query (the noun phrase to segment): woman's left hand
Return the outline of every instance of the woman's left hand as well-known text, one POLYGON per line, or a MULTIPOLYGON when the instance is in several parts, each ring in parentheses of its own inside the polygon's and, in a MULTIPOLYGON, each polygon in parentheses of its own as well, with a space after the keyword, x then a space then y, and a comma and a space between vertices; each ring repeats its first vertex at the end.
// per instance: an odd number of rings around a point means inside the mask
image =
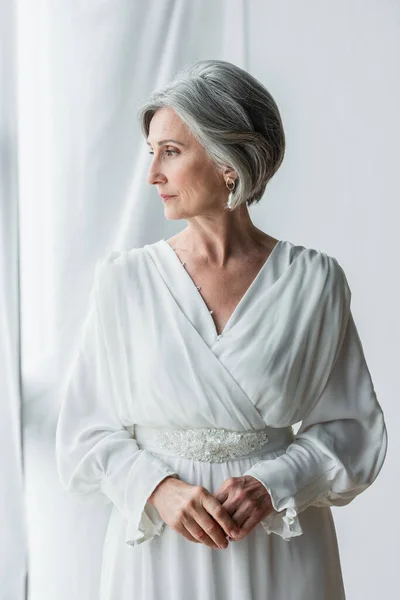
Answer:
POLYGON ((238 535, 233 538, 228 537, 229 541, 234 541, 242 539, 246 536, 265 518, 274 510, 272 504, 270 496, 263 484, 249 474, 241 477, 231 477, 224 481, 220 487, 213 495, 222 505, 227 511, 236 523, 239 529, 238 535))

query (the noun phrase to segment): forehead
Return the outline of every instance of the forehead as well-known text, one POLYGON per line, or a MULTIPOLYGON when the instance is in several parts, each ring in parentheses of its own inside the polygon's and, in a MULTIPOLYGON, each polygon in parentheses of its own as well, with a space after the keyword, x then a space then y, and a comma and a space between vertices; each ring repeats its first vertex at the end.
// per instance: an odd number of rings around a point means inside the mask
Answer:
POLYGON ((172 109, 164 107, 157 110, 150 121, 148 140, 150 142, 156 142, 164 137, 175 138, 186 140, 189 138, 189 131, 186 125, 172 109))

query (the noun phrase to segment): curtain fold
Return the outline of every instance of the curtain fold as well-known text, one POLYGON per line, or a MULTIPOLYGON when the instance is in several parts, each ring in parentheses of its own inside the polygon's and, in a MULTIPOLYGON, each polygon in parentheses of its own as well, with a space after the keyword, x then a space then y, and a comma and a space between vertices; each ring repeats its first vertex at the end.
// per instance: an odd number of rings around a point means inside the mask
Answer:
POLYGON ((18 152, 17 101, 17 64, 16 45, 17 15, 14 1, 0 2, 0 458, 0 599, 22 600, 26 597, 27 557, 26 523, 25 524, 21 414, 20 355, 21 350, 20 339, 19 219, 18 152))

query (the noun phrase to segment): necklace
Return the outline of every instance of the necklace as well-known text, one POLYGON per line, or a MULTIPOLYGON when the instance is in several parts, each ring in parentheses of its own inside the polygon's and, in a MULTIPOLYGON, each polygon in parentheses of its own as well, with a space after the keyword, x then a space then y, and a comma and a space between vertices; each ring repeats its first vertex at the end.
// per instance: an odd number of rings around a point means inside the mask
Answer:
MULTIPOLYGON (((186 266, 186 262, 181 261, 179 257, 176 252, 176 247, 172 246, 173 251, 174 250, 177 257, 181 263, 181 264, 184 268, 186 266)), ((200 292, 201 288, 201 286, 195 284, 196 289, 200 292)), ((209 310, 209 313, 212 314, 213 314, 214 311, 213 310, 209 310)))
MULTIPOLYGON (((217 333, 216 324, 214 318, 212 317, 214 324, 216 332, 216 338, 218 342, 223 336, 227 323, 229 324, 231 321, 233 316, 236 312, 243 299, 248 293, 250 289, 258 278, 265 267, 266 263, 268 262, 276 247, 281 242, 278 240, 270 251, 267 257, 259 269, 255 277, 248 287, 231 314, 221 333, 217 333)), ((181 260, 179 256, 176 251, 176 246, 169 246, 174 252, 180 263, 185 268, 186 262, 181 260)), ((188 275, 200 294, 201 286, 196 284, 186 269, 187 276, 188 275)), ((209 309, 208 308, 207 304, 201 294, 202 299, 203 303, 207 309, 211 317, 214 311, 209 309)))
MULTIPOLYGON (((180 260, 180 258, 176 252, 176 247, 172 246, 171 247, 174 251, 182 266, 185 268, 186 264, 186 262, 180 260)), ((223 336, 223 333, 220 333, 216 332, 216 341, 220 341, 223 336)), ((194 284, 200 294, 201 286, 195 284, 196 283, 192 280, 194 284)), ((211 316, 212 315, 214 311, 213 310, 209 310, 208 307, 207 308, 210 315, 211 316)), ((203 297, 202 298, 203 302, 207 307, 206 303, 203 297)), ((186 271, 188 276, 192 279, 188 272, 186 271)), ((215 327, 215 322, 214 325, 215 327)))

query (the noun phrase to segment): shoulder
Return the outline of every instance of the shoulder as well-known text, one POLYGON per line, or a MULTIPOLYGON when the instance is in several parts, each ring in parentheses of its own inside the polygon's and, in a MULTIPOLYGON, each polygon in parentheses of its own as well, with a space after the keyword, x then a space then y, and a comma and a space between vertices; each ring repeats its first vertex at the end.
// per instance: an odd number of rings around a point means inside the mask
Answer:
POLYGON ((294 244, 288 241, 290 261, 291 263, 297 261, 306 263, 307 265, 316 267, 321 266, 333 270, 343 270, 337 259, 333 256, 319 249, 308 247, 298 244, 294 244))
POLYGON ((105 255, 96 261, 94 271, 94 284, 96 289, 107 286, 108 283, 114 282, 121 278, 126 271, 129 265, 135 258, 136 254, 140 253, 141 248, 135 248, 128 250, 114 250, 110 251, 105 255))
POLYGON ((148 262, 148 253, 146 249, 148 245, 141 247, 135 247, 130 249, 116 250, 111 251, 97 261, 95 267, 94 279, 95 289, 101 289, 112 288, 116 291, 120 285, 122 290, 128 281, 133 282, 136 284, 144 283, 146 272, 146 266, 148 262))
POLYGON ((95 267, 96 274, 99 276, 103 273, 108 272, 114 272, 112 273, 120 272, 129 267, 133 263, 137 262, 144 254, 144 247, 135 247, 135 248, 120 250, 113 250, 109 252, 104 256, 97 260, 95 267))
POLYGON ((98 259, 95 265, 95 272, 94 276, 95 282, 98 284, 106 278, 112 276, 119 267, 124 263, 126 251, 122 250, 112 250, 104 256, 98 259))
POLYGON ((332 289, 341 289, 350 295, 350 290, 345 272, 342 266, 336 257, 316 248, 293 244, 289 241, 289 263, 301 272, 305 279, 309 279, 314 281, 318 280, 321 285, 329 287, 332 289))

